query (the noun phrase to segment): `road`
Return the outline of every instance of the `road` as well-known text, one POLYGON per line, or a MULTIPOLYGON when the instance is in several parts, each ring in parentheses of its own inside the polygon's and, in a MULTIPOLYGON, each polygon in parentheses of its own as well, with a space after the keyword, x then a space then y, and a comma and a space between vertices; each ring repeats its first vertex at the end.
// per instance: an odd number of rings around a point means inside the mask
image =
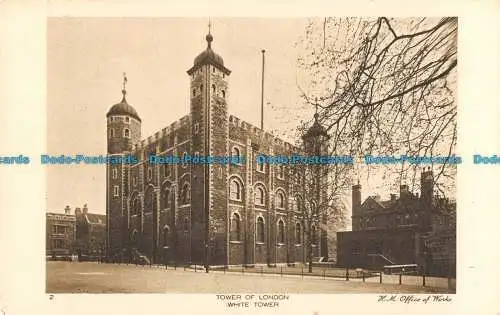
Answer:
POLYGON ((46 289, 47 293, 271 293, 413 293, 433 293, 437 292, 454 293, 445 289, 431 288, 413 285, 381 284, 373 282, 349 281, 338 279, 311 277, 268 275, 213 272, 208 273, 180 268, 176 270, 157 267, 128 265, 102 264, 87 262, 76 263, 64 262, 52 262, 48 261, 46 266, 47 276, 46 289))

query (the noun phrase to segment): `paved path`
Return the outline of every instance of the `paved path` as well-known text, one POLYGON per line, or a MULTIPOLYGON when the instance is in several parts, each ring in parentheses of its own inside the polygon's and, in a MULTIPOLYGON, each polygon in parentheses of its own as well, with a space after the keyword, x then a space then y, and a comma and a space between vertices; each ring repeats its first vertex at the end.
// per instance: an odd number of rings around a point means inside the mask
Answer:
POLYGON ((180 268, 176 270, 145 266, 88 263, 47 262, 47 278, 46 289, 48 293, 190 293, 329 293, 410 293, 443 292, 454 293, 444 289, 432 288, 424 288, 420 286, 399 285, 354 281, 348 281, 310 277, 269 275, 214 272, 208 273, 180 268))

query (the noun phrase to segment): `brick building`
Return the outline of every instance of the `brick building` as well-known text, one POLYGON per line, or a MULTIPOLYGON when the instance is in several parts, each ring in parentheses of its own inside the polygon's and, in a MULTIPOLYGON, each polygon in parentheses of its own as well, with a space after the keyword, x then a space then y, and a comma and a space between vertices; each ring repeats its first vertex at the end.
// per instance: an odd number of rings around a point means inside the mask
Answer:
POLYGON ((95 256, 104 254, 106 241, 106 216, 104 215, 89 213, 87 205, 83 205, 83 210, 77 206, 73 214, 70 206, 66 206, 64 210, 64 214, 48 212, 46 215, 46 254, 49 256, 68 256, 74 253, 78 253, 80 255, 95 256))
POLYGON ((75 223, 75 217, 70 212, 70 208, 66 206, 64 214, 47 212, 46 217, 46 256, 67 256, 72 254, 75 237, 76 224, 75 223))
MULTIPOLYGON (((276 155, 288 155, 299 153, 300 149, 228 113, 229 77, 231 73, 220 56, 212 50, 213 37, 210 33, 206 36, 207 48, 194 59, 194 65, 186 72, 190 77, 190 110, 187 115, 146 139, 141 140, 141 120, 137 112, 126 100, 125 85, 122 101, 112 106, 107 115, 108 157, 134 156, 138 162, 131 164, 107 164, 107 252, 109 260, 130 259, 139 254, 155 262, 187 262, 210 265, 269 264, 303 262, 306 258, 305 244, 309 240, 306 235, 302 211, 305 207, 302 196, 301 173, 286 165, 261 164, 254 161, 257 154, 276 155), (147 159, 150 155, 183 157, 188 156, 243 156, 241 163, 221 164, 150 164, 147 159)), ((314 256, 325 256, 327 252, 326 231, 318 222, 314 222, 312 236, 314 256)))
POLYGON ((78 207, 75 208, 76 229, 75 242, 75 249, 79 255, 86 255, 91 256, 102 255, 105 253, 106 233, 106 217, 107 216, 93 213, 89 213, 87 204, 85 204, 82 209, 78 207))
POLYGON ((408 190, 408 185, 401 185, 399 196, 392 194, 390 200, 381 200, 376 196, 370 196, 361 204, 361 188, 360 184, 352 186, 352 231, 337 233, 337 245, 338 265, 344 267, 380 268, 385 265, 416 264, 425 269, 427 273, 435 274, 454 273, 455 260, 456 218, 456 204, 444 198, 439 198, 434 195, 434 185, 433 172, 428 168, 423 170, 420 181, 421 192, 414 194, 408 190))

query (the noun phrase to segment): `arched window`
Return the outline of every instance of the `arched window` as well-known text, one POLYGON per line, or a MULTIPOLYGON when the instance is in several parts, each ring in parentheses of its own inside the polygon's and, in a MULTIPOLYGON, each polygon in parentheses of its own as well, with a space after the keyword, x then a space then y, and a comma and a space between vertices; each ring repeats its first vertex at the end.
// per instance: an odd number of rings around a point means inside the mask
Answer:
POLYGON ((168 226, 164 226, 163 229, 163 246, 164 248, 168 248, 170 245, 170 230, 168 226))
POLYGON ((240 151, 238 147, 234 146, 232 149, 232 151, 231 155, 234 157, 239 157, 240 155, 240 151))
POLYGON ((282 219, 278 220, 278 243, 283 244, 285 243, 285 228, 284 223, 282 219))
POLYGON ((278 172, 277 177, 280 179, 284 179, 285 173, 285 169, 284 165, 280 164, 278 166, 278 172))
POLYGON ((112 127, 109 131, 109 135, 110 137, 114 137, 115 135, 115 131, 112 127))
POLYGON ((283 193, 284 192, 278 191, 276 197, 276 207, 280 209, 284 209, 285 207, 285 197, 283 193))
POLYGON ((190 188, 188 183, 185 183, 182 188, 181 193, 181 204, 185 205, 190 203, 190 188))
POLYGON ((221 94, 222 98, 225 98, 226 97, 224 89, 223 91, 222 89, 221 94))
POLYGON ((163 197, 163 201, 164 209, 166 209, 170 208, 170 201, 171 197, 170 193, 170 189, 166 188, 164 190, 163 197))
POLYGON ((265 193, 263 188, 259 186, 256 188, 255 195, 255 204, 258 205, 265 205, 265 193))
POLYGON ((232 200, 236 200, 241 201, 242 199, 242 186, 239 181, 238 179, 234 178, 230 180, 230 199, 232 200))
POLYGON ((296 196, 294 200, 294 211, 299 212, 303 211, 302 210, 302 199, 298 196, 296 196))
POLYGON ((236 213, 235 212, 232 216, 231 221, 231 240, 236 241, 240 241, 240 216, 236 213))
POLYGON ((263 243, 265 242, 265 235, 264 224, 264 220, 263 218, 259 216, 257 219, 256 224, 256 242, 263 243))
POLYGON ((118 178, 117 177, 118 172, 116 168, 113 168, 112 171, 112 178, 114 179, 118 178))
POLYGON ((212 92, 215 96, 216 91, 216 87, 214 83, 212 86, 212 92))
POLYGON ((187 167, 187 161, 186 161, 188 153, 186 152, 183 153, 182 162, 182 167, 185 168, 187 167))
POLYGON ((147 172, 148 180, 151 180, 153 175, 153 171, 152 168, 148 168, 147 172))
POLYGON ((130 122, 130 118, 128 117, 129 116, 125 117, 125 122, 128 123, 130 122))
POLYGON ((263 162, 258 160, 256 161, 257 165, 257 171, 264 173, 265 173, 265 166, 263 162))
POLYGON ((199 90, 200 88, 200 93, 203 93, 203 84, 201 84, 199 90))
POLYGON ((197 96, 196 95, 196 88, 193 88, 192 93, 193 97, 197 96))
POLYGON ((296 223, 295 230, 295 243, 298 244, 302 244, 302 229, 300 223, 296 223))
POLYGON ((132 207, 132 215, 139 215, 140 213, 140 203, 139 198, 135 198, 137 199, 134 199, 132 207))
POLYGON ((137 236, 138 232, 135 228, 131 233, 130 235, 130 239, 132 242, 136 242, 137 240, 137 236))
POLYGON ((144 212, 146 213, 150 213, 154 211, 156 206, 156 202, 154 192, 152 187, 149 187, 146 192, 145 194, 144 205, 144 212))
POLYGON ((130 138, 130 130, 127 128, 125 128, 124 131, 124 137, 126 138, 130 138))

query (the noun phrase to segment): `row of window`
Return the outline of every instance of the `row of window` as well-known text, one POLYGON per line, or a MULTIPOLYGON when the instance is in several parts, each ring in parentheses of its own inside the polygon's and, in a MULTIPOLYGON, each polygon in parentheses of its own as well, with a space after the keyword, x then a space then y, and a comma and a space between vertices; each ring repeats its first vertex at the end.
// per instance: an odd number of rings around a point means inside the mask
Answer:
MULTIPOLYGON (((117 116, 113 116, 109 118, 110 122, 116 122, 123 121, 122 117, 117 116)), ((130 117, 126 116, 125 115, 124 120, 126 123, 130 123, 130 117)))
MULTIPOLYGON (((233 213, 231 218, 230 241, 242 241, 241 217, 238 213, 233 213)), ((265 243, 265 224, 263 216, 258 216, 256 220, 256 243, 265 243)), ((281 244, 285 244, 286 238, 285 224, 283 220, 279 219, 277 223, 277 243, 281 244)), ((301 224, 297 222, 295 225, 295 244, 302 244, 303 240, 302 236, 304 231, 301 224)), ((316 227, 313 225, 311 229, 312 241, 314 245, 317 240, 317 234, 316 227)))
MULTIPOLYGON (((197 88, 193 88, 192 92, 192 96, 195 97, 198 95, 201 95, 203 92, 203 84, 201 84, 197 90, 197 88)), ((217 89, 215 84, 212 84, 211 89, 212 87, 212 93, 213 95, 217 95, 217 89)), ((221 89, 220 92, 219 96, 223 98, 227 97, 226 96, 226 94, 225 90, 221 89)))
MULTIPOLYGON (((231 222, 231 231, 230 235, 231 241, 241 241, 241 221, 238 214, 234 212, 231 222)), ((265 226, 264 219, 259 216, 256 221, 256 243, 265 244, 265 226)), ((286 234, 284 221, 280 219, 277 224, 277 244, 286 244, 286 234)), ((303 234, 304 232, 300 223, 295 223, 295 244, 300 245, 303 243, 303 234)), ((162 230, 163 246, 167 247, 171 245, 171 240, 170 229, 168 225, 165 225, 162 230)), ((316 245, 317 239, 317 233, 316 228, 314 225, 311 232, 312 238, 312 243, 316 245)), ((189 232, 189 218, 184 219, 183 229, 185 233, 189 232)), ((131 241, 137 241, 137 230, 134 230, 131 234, 131 241)))
MULTIPOLYGON (((394 226, 400 226, 417 225, 419 222, 419 217, 418 213, 414 213, 414 214, 397 215, 394 217, 392 219, 389 223, 394 226)), ((377 218, 375 217, 367 217, 363 218, 360 218, 359 223, 359 225, 361 229, 366 228, 373 228, 377 227, 377 218)))
POLYGON ((71 231, 71 227, 70 226, 62 225, 53 225, 52 228, 52 233, 55 234, 65 234, 71 231))
MULTIPOLYGON (((156 207, 156 199, 151 189, 146 194, 144 201, 144 213, 151 213, 156 207)), ((191 195, 190 186, 187 182, 182 187, 180 193, 180 197, 179 201, 181 205, 185 205, 190 204, 190 199, 191 195)), ((161 199, 162 209, 167 209, 171 207, 171 190, 166 187, 161 195, 162 201, 161 199)), ((139 215, 141 211, 141 206, 139 198, 135 198, 132 203, 131 215, 139 215)), ((115 186, 116 191, 119 192, 119 187, 115 186)))
MULTIPOLYGON (((131 137, 130 133, 130 129, 128 128, 124 128, 123 131, 122 136, 125 138, 129 138, 131 137)), ((116 134, 114 129, 112 128, 110 128, 109 131, 109 137, 111 138, 115 137, 116 134)))

